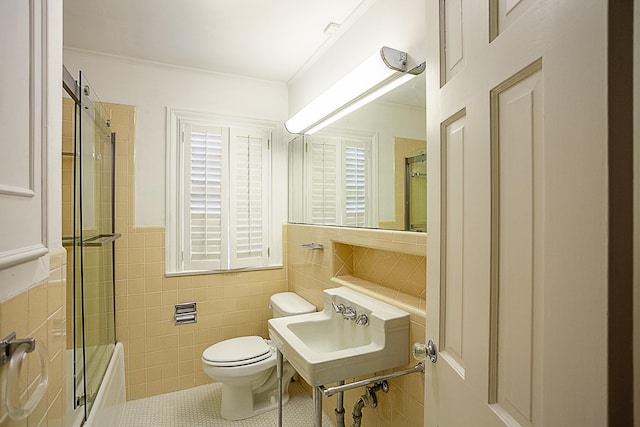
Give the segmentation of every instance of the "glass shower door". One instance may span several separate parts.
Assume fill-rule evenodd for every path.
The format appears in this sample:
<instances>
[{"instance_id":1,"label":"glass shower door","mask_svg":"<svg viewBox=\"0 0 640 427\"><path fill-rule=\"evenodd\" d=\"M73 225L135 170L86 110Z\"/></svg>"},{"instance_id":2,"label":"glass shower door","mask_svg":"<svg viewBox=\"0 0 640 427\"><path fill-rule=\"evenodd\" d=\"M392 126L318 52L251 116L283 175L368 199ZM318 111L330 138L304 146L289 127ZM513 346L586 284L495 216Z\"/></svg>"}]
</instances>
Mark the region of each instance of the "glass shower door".
<instances>
[{"instance_id":1,"label":"glass shower door","mask_svg":"<svg viewBox=\"0 0 640 427\"><path fill-rule=\"evenodd\" d=\"M76 236L76 270L80 279L75 281L74 300L75 328L74 332L76 357L75 361L77 405L85 404L85 417L89 414L115 346L115 331L113 242L119 235L114 232L114 182L115 136L109 129L108 115L81 71L79 75L80 102L76 104L77 135L76 142Z\"/></svg>"}]
</instances>

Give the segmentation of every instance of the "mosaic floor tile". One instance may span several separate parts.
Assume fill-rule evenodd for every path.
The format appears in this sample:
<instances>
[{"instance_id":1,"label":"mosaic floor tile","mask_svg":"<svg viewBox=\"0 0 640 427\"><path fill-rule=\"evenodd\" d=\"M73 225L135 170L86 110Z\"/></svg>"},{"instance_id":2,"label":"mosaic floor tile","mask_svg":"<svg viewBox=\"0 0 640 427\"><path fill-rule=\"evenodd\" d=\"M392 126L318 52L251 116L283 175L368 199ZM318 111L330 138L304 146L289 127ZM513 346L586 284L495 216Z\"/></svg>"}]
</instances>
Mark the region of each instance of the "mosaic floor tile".
<instances>
[{"instance_id":1,"label":"mosaic floor tile","mask_svg":"<svg viewBox=\"0 0 640 427\"><path fill-rule=\"evenodd\" d=\"M273 427L277 425L277 411L271 411L248 419L237 421L223 420L220 415L221 393L221 383L214 383L180 391L127 402L125 408L122 422L119 427ZM313 402L311 398L299 383L292 382L289 388L290 400L283 408L283 427L312 427ZM323 427L334 427L334 423L323 413Z\"/></svg>"}]
</instances>

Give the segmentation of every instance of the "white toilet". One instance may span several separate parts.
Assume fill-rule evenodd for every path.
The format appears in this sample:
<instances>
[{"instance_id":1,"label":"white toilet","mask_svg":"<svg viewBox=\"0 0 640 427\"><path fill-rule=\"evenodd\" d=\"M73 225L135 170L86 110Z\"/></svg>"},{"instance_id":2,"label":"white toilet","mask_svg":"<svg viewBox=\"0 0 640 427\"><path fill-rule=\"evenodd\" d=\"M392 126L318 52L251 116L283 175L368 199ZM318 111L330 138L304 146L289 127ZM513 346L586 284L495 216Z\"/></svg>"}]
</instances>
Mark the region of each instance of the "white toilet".
<instances>
[{"instance_id":1,"label":"white toilet","mask_svg":"<svg viewBox=\"0 0 640 427\"><path fill-rule=\"evenodd\" d=\"M222 384L221 417L230 420L239 420L251 417L276 408L277 402L276 350L269 341L257 336L244 336L222 341L207 348L202 354L203 369L209 376ZM270 299L270 306L274 317L282 317L314 312L317 308L293 292L275 293ZM289 400L288 387L295 370L286 360L283 367L283 404Z\"/></svg>"}]
</instances>

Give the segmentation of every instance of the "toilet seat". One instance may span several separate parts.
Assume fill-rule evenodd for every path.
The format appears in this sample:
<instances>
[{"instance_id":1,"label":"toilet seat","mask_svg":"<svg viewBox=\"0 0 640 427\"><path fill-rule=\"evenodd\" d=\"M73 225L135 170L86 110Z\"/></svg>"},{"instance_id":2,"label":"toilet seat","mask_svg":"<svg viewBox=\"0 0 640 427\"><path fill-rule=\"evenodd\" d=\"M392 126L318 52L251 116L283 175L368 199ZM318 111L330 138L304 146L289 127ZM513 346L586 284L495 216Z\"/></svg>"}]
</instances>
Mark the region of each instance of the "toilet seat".
<instances>
[{"instance_id":1,"label":"toilet seat","mask_svg":"<svg viewBox=\"0 0 640 427\"><path fill-rule=\"evenodd\" d=\"M263 361L271 357L275 350L262 338L258 336L243 336L222 341L207 348L203 353L202 358L205 363L211 366L222 367L236 367L250 365Z\"/></svg>"}]
</instances>

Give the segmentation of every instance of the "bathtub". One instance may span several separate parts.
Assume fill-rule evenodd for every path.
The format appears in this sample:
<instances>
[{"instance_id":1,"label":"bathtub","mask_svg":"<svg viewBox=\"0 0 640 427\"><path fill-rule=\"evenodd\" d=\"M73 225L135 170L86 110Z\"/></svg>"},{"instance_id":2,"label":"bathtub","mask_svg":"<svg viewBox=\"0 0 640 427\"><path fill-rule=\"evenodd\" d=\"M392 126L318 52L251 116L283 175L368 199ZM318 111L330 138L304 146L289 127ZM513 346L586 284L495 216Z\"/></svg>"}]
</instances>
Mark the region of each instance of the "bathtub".
<instances>
[{"instance_id":1,"label":"bathtub","mask_svg":"<svg viewBox=\"0 0 640 427\"><path fill-rule=\"evenodd\" d=\"M126 394L123 344L118 342L115 347L108 366L87 420L83 426L88 427L118 426L122 417L126 400ZM65 418L65 427L81 427L84 414L84 407L82 406L75 410L73 409L75 396L83 393L75 393L73 377L73 350L67 350L67 412Z\"/></svg>"}]
</instances>

